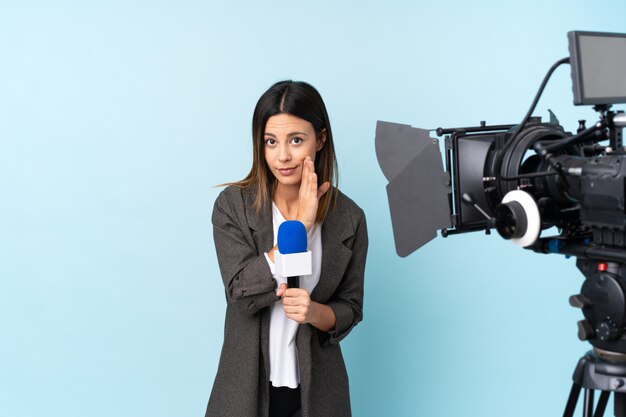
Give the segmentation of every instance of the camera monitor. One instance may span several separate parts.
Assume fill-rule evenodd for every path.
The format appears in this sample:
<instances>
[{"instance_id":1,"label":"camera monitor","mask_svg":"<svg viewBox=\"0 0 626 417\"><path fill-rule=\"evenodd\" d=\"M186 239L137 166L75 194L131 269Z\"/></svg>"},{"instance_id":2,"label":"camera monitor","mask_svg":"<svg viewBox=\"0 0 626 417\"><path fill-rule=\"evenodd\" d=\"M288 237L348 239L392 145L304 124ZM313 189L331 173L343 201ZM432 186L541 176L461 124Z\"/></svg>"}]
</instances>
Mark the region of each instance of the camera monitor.
<instances>
[{"instance_id":1,"label":"camera monitor","mask_svg":"<svg viewBox=\"0 0 626 417\"><path fill-rule=\"evenodd\" d=\"M573 31L568 33L574 97L574 105L607 105L619 103L626 103L626 34L578 31Z\"/></svg>"}]
</instances>

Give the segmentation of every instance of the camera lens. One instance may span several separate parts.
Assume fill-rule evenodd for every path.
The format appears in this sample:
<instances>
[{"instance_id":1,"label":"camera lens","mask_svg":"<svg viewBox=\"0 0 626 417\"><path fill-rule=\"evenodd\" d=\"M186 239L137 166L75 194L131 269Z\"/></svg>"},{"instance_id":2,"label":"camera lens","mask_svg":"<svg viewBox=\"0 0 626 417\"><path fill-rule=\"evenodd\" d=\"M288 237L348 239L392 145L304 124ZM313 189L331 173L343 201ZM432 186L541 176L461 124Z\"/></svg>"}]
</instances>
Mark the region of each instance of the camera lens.
<instances>
[{"instance_id":1,"label":"camera lens","mask_svg":"<svg viewBox=\"0 0 626 417\"><path fill-rule=\"evenodd\" d=\"M527 227L527 219L524 209L521 204L515 201L510 201L510 202L498 205L495 210L495 225L498 232L504 239L509 239L522 237L526 233Z\"/></svg>"}]
</instances>

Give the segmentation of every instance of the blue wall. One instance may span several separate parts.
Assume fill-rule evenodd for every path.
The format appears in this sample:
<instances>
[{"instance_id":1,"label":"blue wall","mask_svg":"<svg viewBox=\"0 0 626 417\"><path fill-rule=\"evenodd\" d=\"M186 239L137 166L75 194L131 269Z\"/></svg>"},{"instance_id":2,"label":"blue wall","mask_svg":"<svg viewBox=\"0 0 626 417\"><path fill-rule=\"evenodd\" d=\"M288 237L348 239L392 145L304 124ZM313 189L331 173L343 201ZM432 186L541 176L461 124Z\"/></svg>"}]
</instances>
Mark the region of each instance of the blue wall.
<instances>
[{"instance_id":1,"label":"blue wall","mask_svg":"<svg viewBox=\"0 0 626 417\"><path fill-rule=\"evenodd\" d=\"M528 253L494 236L476 234L436 240L405 260L395 256L385 189L386 182L374 157L374 130L377 119L429 127L518 122L525 113L545 72L555 60L567 55L567 30L626 31L626 3L621 0L569 0L510 2L497 1L391 2L212 1L6 2L0 5L0 378L0 416L202 416L217 367L221 344L225 303L212 241L210 214L219 183L243 178L251 164L250 125L255 100L273 82L287 78L309 81L319 89L327 102L337 143L342 189L366 210L371 241L366 280L365 320L342 345L350 373L354 416L495 416L559 415L563 409L576 360L590 347L575 338L579 313L568 306L567 297L578 291L582 278L571 260ZM594 119L589 107L573 107L568 67L558 69L535 113L545 115L550 107L568 129L576 129L578 118Z\"/></svg>"}]
</instances>

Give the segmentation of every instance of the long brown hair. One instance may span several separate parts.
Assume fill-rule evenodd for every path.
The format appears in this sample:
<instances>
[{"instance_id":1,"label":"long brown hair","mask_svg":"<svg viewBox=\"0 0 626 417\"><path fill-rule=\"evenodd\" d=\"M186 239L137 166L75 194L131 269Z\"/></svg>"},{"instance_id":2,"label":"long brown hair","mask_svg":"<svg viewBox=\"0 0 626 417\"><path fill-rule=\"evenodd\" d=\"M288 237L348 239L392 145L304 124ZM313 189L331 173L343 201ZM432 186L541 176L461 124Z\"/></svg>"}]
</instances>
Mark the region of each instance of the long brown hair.
<instances>
[{"instance_id":1,"label":"long brown hair","mask_svg":"<svg viewBox=\"0 0 626 417\"><path fill-rule=\"evenodd\" d=\"M318 186L327 181L331 184L330 189L320 198L316 218L316 222L323 222L329 210L336 200L338 180L338 171L331 126L325 105L319 92L308 83L288 80L279 82L270 87L259 99L254 110L252 125L253 153L253 163L249 173L243 180L223 185L232 185L244 188L252 187L256 189L256 199L253 207L259 212L271 199L276 183L276 179L271 172L265 160L264 150L265 142L265 128L269 118L278 114L285 113L298 117L311 123L318 137L325 131L326 135L326 140L323 147L318 151L315 160L315 170L318 180Z\"/></svg>"}]
</instances>

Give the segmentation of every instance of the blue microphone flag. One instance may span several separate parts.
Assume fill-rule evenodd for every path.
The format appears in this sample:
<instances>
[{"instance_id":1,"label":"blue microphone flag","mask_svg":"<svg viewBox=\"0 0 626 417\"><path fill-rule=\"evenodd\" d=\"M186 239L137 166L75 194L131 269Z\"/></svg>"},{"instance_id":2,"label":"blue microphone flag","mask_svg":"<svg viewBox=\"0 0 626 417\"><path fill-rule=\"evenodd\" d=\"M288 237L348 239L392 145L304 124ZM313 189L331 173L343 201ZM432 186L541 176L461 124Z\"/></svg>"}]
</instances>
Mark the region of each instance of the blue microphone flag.
<instances>
[{"instance_id":1,"label":"blue microphone flag","mask_svg":"<svg viewBox=\"0 0 626 417\"><path fill-rule=\"evenodd\" d=\"M279 226L277 239L278 251L282 254L288 254L306 252L307 250L307 236L305 226L300 221L292 220L285 221Z\"/></svg>"}]
</instances>

